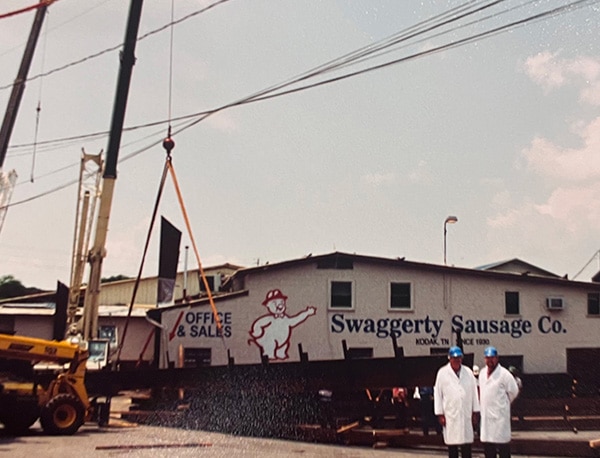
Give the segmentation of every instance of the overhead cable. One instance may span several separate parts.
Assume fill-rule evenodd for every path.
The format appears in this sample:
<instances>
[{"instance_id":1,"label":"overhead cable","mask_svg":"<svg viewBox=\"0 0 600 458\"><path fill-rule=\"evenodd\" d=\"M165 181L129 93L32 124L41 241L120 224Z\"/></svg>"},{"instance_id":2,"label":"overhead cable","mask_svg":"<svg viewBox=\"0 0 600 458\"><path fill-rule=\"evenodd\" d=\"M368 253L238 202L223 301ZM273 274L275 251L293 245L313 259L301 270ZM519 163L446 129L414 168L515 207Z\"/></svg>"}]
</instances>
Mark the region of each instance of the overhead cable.
<instances>
[{"instance_id":1,"label":"overhead cable","mask_svg":"<svg viewBox=\"0 0 600 458\"><path fill-rule=\"evenodd\" d=\"M27 79L26 82L32 81L67 69L89 61L104 55L108 53L122 49L123 43L110 47L77 60L33 76ZM230 0L219 0L212 4L202 8L179 19L171 22L149 32L137 38L138 42L169 28L173 25L176 25L211 9ZM12 87L12 84L7 84L0 87L0 91ZM58 0L50 0L54 2Z\"/></svg>"},{"instance_id":2,"label":"overhead cable","mask_svg":"<svg viewBox=\"0 0 600 458\"><path fill-rule=\"evenodd\" d=\"M599 2L600 0L576 0L569 3L465 37L437 46L389 61L297 87L290 87L297 84L338 69L346 67L353 63L362 62L374 54L439 27L427 20L395 35L395 39L386 38L374 46L367 46L280 83L219 107L174 118L171 120L178 123L172 134L182 132L198 124L210 116L230 108L267 100L330 84L406 62L462 46L547 18L574 11ZM458 13L459 18L463 18L506 1L507 0L496 0L486 5L483 1L475 0L437 16L445 25L456 21L452 15ZM160 144L163 139L157 139L149 144L121 158L121 162L132 158ZM123 129L129 131L163 125L166 121L162 120ZM500 16L506 11L518 9L521 5L487 16L485 20ZM22 201L12 203L11 206L27 202L37 197L45 196L50 192L46 192ZM87 138L83 136L54 140L57 141L69 141L79 138ZM450 30L455 31L466 26L462 24ZM87 135L98 136L107 134L105 132ZM449 33L451 31L439 32L437 36ZM419 26L427 26L419 31ZM469 23L481 22L482 19ZM62 189L70 184L55 189ZM153 134L147 137L156 138ZM532 0L526 3L536 3Z\"/></svg>"}]
</instances>

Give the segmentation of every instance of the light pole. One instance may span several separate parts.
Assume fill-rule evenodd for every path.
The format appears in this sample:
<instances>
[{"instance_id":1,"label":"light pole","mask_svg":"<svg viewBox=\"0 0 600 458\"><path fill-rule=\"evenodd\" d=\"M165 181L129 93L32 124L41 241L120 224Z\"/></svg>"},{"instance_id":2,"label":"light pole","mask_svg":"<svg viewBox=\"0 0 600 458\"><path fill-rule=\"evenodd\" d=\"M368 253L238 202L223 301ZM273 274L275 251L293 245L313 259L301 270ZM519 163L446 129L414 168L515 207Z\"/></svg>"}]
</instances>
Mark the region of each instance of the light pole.
<instances>
[{"instance_id":1,"label":"light pole","mask_svg":"<svg viewBox=\"0 0 600 458\"><path fill-rule=\"evenodd\" d=\"M453 224L457 222L458 218L455 216L449 216L445 219L444 226L444 245L443 249L444 255L444 265L447 265L446 248L447 225L448 224Z\"/></svg>"}]
</instances>

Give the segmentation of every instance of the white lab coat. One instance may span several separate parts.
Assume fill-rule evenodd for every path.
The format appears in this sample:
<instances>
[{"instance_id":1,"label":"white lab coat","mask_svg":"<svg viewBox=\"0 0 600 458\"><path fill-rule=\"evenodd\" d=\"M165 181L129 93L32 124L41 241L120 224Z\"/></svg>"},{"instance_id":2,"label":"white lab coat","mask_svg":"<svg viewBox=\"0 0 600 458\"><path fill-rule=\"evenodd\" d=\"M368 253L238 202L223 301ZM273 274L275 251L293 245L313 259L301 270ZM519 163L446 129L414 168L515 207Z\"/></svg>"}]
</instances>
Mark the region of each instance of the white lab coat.
<instances>
[{"instance_id":1,"label":"white lab coat","mask_svg":"<svg viewBox=\"0 0 600 458\"><path fill-rule=\"evenodd\" d=\"M471 370L462 364L458 377L449 363L438 370L434 388L434 411L436 415L444 415L446 419L446 425L443 430L444 442L448 445L455 445L472 443L474 438L472 419L472 414L479 411L479 405L476 380Z\"/></svg>"},{"instance_id":2,"label":"white lab coat","mask_svg":"<svg viewBox=\"0 0 600 458\"><path fill-rule=\"evenodd\" d=\"M510 407L512 402L518 395L519 389L514 377L508 370L498 364L498 365L489 377L487 368L481 370L479 378L481 411L481 425L480 438L482 442L499 443L508 443L511 439L511 412Z\"/></svg>"}]
</instances>

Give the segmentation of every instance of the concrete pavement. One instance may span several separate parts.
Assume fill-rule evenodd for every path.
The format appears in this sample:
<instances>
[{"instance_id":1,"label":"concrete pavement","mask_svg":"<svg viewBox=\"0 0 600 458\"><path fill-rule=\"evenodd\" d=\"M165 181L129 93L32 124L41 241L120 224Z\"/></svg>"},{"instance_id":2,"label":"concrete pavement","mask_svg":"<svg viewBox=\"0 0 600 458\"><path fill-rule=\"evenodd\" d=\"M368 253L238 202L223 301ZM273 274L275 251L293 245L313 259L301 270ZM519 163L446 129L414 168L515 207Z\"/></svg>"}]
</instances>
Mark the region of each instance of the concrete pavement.
<instances>
[{"instance_id":1,"label":"concrete pavement","mask_svg":"<svg viewBox=\"0 0 600 458\"><path fill-rule=\"evenodd\" d=\"M188 457L227 458L249 457L274 458L293 456L300 456L308 458L332 457L337 458L381 458L396 457L405 458L428 457L444 457L448 455L440 439L421 448L398 448L393 445L400 438L391 432L372 431L375 445L335 445L273 439L236 436L214 432L157 426L140 425L122 420L118 412L126 412L131 401L125 397L113 398L111 418L108 427L99 427L94 424L86 424L74 436L49 436L44 434L37 422L26 435L21 437L7 436L0 428L0 454L14 458L42 458L47 457L74 458L126 456L131 457L166 457L171 458ZM597 431L580 431L576 434L570 430L542 431L513 431L513 457L528 458L552 455L519 454L519 444L528 443L540 444L535 453L541 452L560 442L576 441L579 445L573 449L576 456L594 456L591 450L585 446L591 440L600 439L600 425ZM476 450L473 458L479 458L484 455ZM419 436L419 432L415 431L409 434ZM586 451L585 455L575 450Z\"/></svg>"},{"instance_id":2,"label":"concrete pavement","mask_svg":"<svg viewBox=\"0 0 600 458\"><path fill-rule=\"evenodd\" d=\"M308 458L332 457L337 458L388 458L393 456L403 458L430 457L442 457L447 456L445 449L411 449L384 447L383 442L377 445L383 447L331 445L263 438L242 437L212 432L155 426L136 425L112 418L108 426L101 428L93 424L84 425L78 433L72 436L46 436L36 423L28 435L21 437L14 437L3 435L0 429L0 454L16 458L39 458L48 457L73 458L126 456L131 457L167 457L171 458L188 457L230 458L247 457L276 458L294 456L300 456ZM533 438L550 441L569 437L575 433L564 431L550 432L517 432L518 439ZM592 431L578 433L579 440L589 440L598 438L600 433ZM525 455L513 454L514 457L531 458L539 455ZM474 452L474 458L483 457L482 453Z\"/></svg>"}]
</instances>

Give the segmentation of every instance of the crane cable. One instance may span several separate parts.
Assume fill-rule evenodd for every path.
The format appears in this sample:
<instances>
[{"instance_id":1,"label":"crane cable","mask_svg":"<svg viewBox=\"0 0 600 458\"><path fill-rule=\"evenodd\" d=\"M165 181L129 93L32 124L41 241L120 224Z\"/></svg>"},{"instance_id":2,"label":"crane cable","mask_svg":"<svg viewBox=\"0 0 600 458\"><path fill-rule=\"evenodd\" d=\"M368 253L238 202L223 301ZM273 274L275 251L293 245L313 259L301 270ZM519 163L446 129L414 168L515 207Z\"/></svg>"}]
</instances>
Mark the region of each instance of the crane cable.
<instances>
[{"instance_id":1,"label":"crane cable","mask_svg":"<svg viewBox=\"0 0 600 458\"><path fill-rule=\"evenodd\" d=\"M141 279L144 265L148 250L153 228L155 223L168 171L172 179L178 200L198 265L199 272L207 293L208 298L218 331L223 344L226 348L222 323L215 304L211 289L202 265L196 242L194 238L189 217L184 203L182 194L172 162L171 152L175 144L169 135L163 142L163 146L167 153L162 175L148 231L137 277L135 282L122 336L114 363L116 368L120 361L120 357L127 333L128 325L135 302L135 300Z\"/></svg>"},{"instance_id":2,"label":"crane cable","mask_svg":"<svg viewBox=\"0 0 600 458\"><path fill-rule=\"evenodd\" d=\"M171 152L175 145L172 136L172 125L171 127L172 115L173 72L174 26L175 22L174 18L175 0L171 0L171 22L169 53L169 70L168 93L168 133L163 142L163 146L167 153L167 159L166 166L170 173L188 233L195 254L199 272L206 291L218 331L226 348L221 320L215 305L211 290L202 265L198 249L193 234L190 222L176 174L171 159Z\"/></svg>"},{"instance_id":3,"label":"crane cable","mask_svg":"<svg viewBox=\"0 0 600 458\"><path fill-rule=\"evenodd\" d=\"M168 164L171 160L170 151L174 145L167 149L166 139L163 143L163 145L167 151L167 155L153 211L149 227L137 277L134 286L122 337L118 349L117 355L114 363L115 367L118 366L122 349L124 344L130 317L132 312L140 282L152 232L166 180L168 168ZM170 51L169 72L168 114L169 118L169 125L168 129L170 137L171 128L170 124L172 91L171 92L173 41L173 31L171 27ZM171 0L171 17L174 13L174 0ZM145 345L139 358L141 358L146 347ZM152 333L150 333L147 343L149 343Z\"/></svg>"},{"instance_id":4,"label":"crane cable","mask_svg":"<svg viewBox=\"0 0 600 458\"><path fill-rule=\"evenodd\" d=\"M404 63L408 61L441 52L508 31L531 22L535 22L547 17L553 17L600 2L600 0L575 0L568 4L542 12L466 38L414 53L410 55L381 64L365 68L339 76L287 90L279 90L307 79L308 72L291 80L260 91L254 94L213 109L172 118L181 122L181 126L175 133L182 132L198 124L210 116L230 108L280 97L334 83L373 71L380 70L388 66ZM70 181L43 192L6 205L2 209L24 204L52 194L76 183L76 181ZM39 144L48 145L59 142L65 143L81 139L105 136L108 132L96 132L90 134L73 136L59 139L40 142ZM161 140L157 140L131 153L122 159L122 161L128 160L149 150L161 142ZM131 131L163 124L165 120L161 120L123 129L126 131ZM228 0L219 0L221 1L195 13L202 12ZM46 176L59 172L74 165L73 164L45 175ZM12 146L20 148L32 146L25 144ZM133 142L141 141L154 135L149 136ZM183 123L187 119L194 119L190 122ZM11 86L0 86L0 90ZM326 65L331 65L335 60ZM348 66L347 62L342 66ZM329 66L325 70L330 71Z\"/></svg>"},{"instance_id":5,"label":"crane cable","mask_svg":"<svg viewBox=\"0 0 600 458\"><path fill-rule=\"evenodd\" d=\"M114 363L115 368L117 367L120 361L120 356L123 348L132 311L134 306L137 293L141 279L146 258L154 225L158 211L159 204L162 196L167 175L168 165L167 165L170 161L170 154L168 154L162 175L155 203L152 215L140 264L133 290L131 300L129 306L122 337L118 347L116 357Z\"/></svg>"},{"instance_id":6,"label":"crane cable","mask_svg":"<svg viewBox=\"0 0 600 458\"><path fill-rule=\"evenodd\" d=\"M172 97L173 75L173 55L174 33L174 29L173 25L174 21L174 0L171 0L171 19L169 53L169 70L168 93L168 139L171 135L172 106ZM168 154L171 152L169 150Z\"/></svg>"},{"instance_id":7,"label":"crane cable","mask_svg":"<svg viewBox=\"0 0 600 458\"><path fill-rule=\"evenodd\" d=\"M196 259L198 264L198 268L207 293L208 298L215 321L221 338L224 339L224 336L222 322L217 310L209 284L202 265L198 249L192 232L191 225L183 199L181 191L172 162L170 160L167 165L167 166L171 175L182 213L191 242ZM171 140L170 137L165 140Z\"/></svg>"},{"instance_id":8,"label":"crane cable","mask_svg":"<svg viewBox=\"0 0 600 458\"><path fill-rule=\"evenodd\" d=\"M172 132L171 124L172 112L173 37L173 28L171 29L170 44L168 106L168 112L169 120L167 137L163 140L162 145L166 152L166 157L162 175L147 235L141 262L131 299L121 341L118 348L114 366L118 366L122 349L124 344L128 326L140 282L147 253L153 229L167 176L168 171L172 179L181 209L196 258L200 275L206 290L217 328L225 347L225 343L222 323L214 302L211 290L200 259L198 248L192 233L190 221L183 199L181 191L172 162L171 152L175 145L171 136ZM141 358L148 344L152 333L151 333L140 355ZM173 19L174 9L174 0L172 0L171 7L171 14ZM164 328L160 330L162 336Z\"/></svg>"},{"instance_id":9,"label":"crane cable","mask_svg":"<svg viewBox=\"0 0 600 458\"><path fill-rule=\"evenodd\" d=\"M173 53L175 14L175 0L171 0L171 26L169 48L169 104L168 111L169 115L167 135L163 142L163 148L166 150L168 159L166 165L171 176L179 204L192 246L202 281L206 290L216 325L224 345L226 348L223 332L223 326L213 299L212 292L202 266L202 264L192 229L179 184L171 158L171 152L175 146L172 136L171 127L171 122L173 114Z\"/></svg>"}]
</instances>

